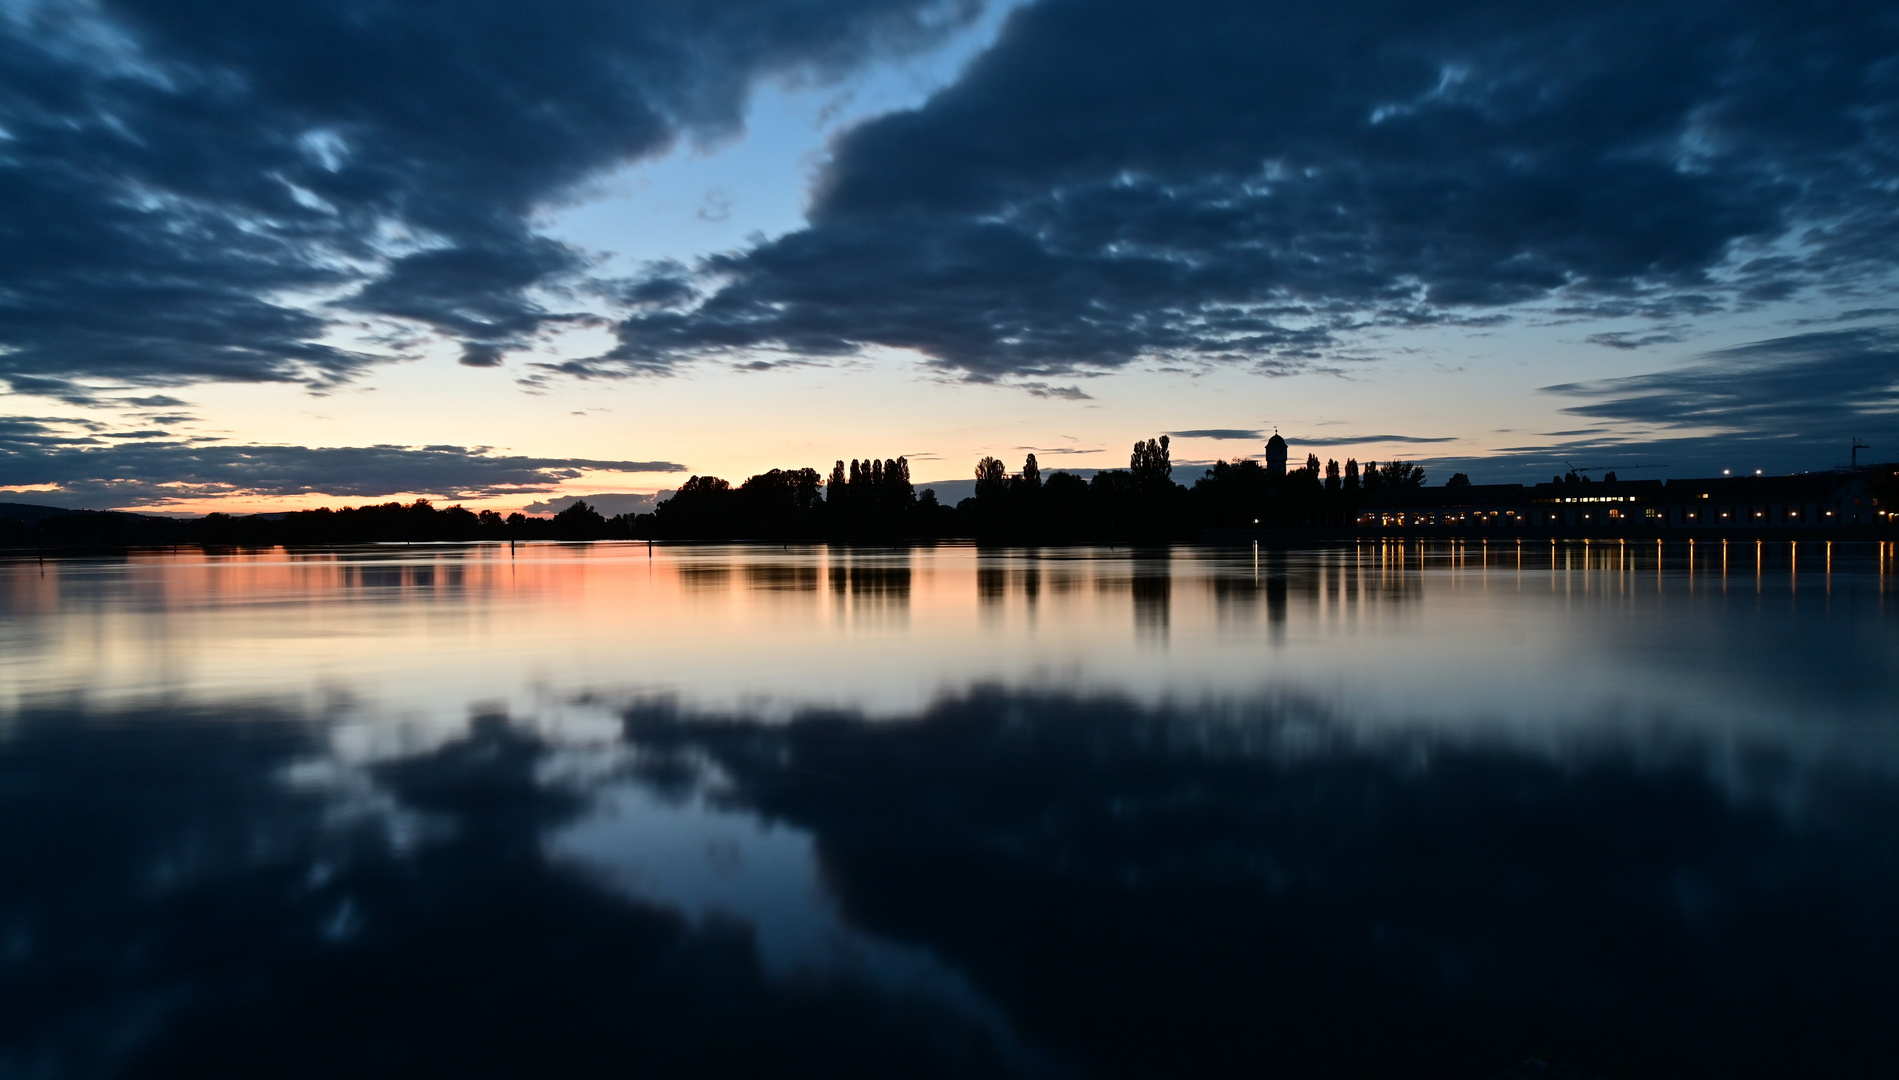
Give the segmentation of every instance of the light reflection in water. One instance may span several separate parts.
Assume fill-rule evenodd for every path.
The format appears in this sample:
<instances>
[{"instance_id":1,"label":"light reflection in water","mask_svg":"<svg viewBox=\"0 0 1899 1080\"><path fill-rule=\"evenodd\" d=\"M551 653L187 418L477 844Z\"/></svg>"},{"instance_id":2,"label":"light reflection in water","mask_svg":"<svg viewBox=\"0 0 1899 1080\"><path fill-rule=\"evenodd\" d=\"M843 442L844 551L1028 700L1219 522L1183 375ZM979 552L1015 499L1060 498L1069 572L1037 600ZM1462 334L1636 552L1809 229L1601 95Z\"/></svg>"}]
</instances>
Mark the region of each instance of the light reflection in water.
<instances>
[{"instance_id":1,"label":"light reflection in water","mask_svg":"<svg viewBox=\"0 0 1899 1080\"><path fill-rule=\"evenodd\" d=\"M354 1024L315 972L339 949L406 994L379 1005L419 1031L436 964L401 950L457 925L510 959L467 979L471 994L512 994L529 956L567 956L551 993L575 1016L618 1000L621 967L692 1015L646 1030L628 1068L676 1031L714 1031L741 998L748 1032L769 1032L783 992L827 1019L756 1036L777 1067L829 1031L806 1072L824 1075L867 1026L862 984L956 1050L967 1073L1346 1075L1372 1065L1418 1076L1486 1076L1526 1055L1566 1050L1616 1076L1684 1074L1711 1052L1722 1075L1773 1075L1793 1061L1899 1061L1871 1033L1895 999L1871 973L1899 957L1887 919L1899 889L1886 832L1899 788L1887 545L1411 542L1293 551L1264 547L1154 551L520 545L221 555L173 552L0 565L0 821L0 1007L1 1074L111 1075L85 1045L163 1046L202 1067L168 1032L279 1030L279 1014L229 1016L175 988L232 981ZM245 936L261 967L172 940ZM146 968L87 967L138 940ZM88 983L67 1015L46 989Z\"/></svg>"},{"instance_id":2,"label":"light reflection in water","mask_svg":"<svg viewBox=\"0 0 1899 1080\"><path fill-rule=\"evenodd\" d=\"M1738 581L1728 543L1713 560L1698 545L1558 544L1425 544L1391 541L1321 551L1199 550L1128 554L1078 550L663 548L649 559L643 544L383 548L349 552L212 556L164 553L0 567L0 702L77 697L106 702L164 696L344 698L415 723L461 724L469 701L499 701L523 715L578 689L606 696L667 692L703 708L837 706L888 714L915 711L946 689L979 683L1070 686L1158 699L1290 692L1328 700L1363 724L1516 725L1534 701L1537 726L1600 725L1605 713L1667 711L1731 727L1785 725L1794 699L1804 726L1850 721L1875 702L1894 660L1883 644L1887 549L1832 544L1821 561L1785 545L1756 546ZM1802 665L1822 663L1837 671L1816 694Z\"/></svg>"}]
</instances>

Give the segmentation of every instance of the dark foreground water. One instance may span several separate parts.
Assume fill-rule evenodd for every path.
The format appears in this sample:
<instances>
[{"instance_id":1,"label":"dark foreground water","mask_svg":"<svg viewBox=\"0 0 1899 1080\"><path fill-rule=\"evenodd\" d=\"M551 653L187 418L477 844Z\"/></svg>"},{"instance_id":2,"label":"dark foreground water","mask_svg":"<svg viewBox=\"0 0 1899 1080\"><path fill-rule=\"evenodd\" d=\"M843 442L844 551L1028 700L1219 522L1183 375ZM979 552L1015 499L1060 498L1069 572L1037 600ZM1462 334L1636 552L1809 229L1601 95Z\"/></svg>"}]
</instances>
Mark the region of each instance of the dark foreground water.
<instances>
[{"instance_id":1,"label":"dark foreground water","mask_svg":"<svg viewBox=\"0 0 1899 1080\"><path fill-rule=\"evenodd\" d=\"M0 1077L483 1077L852 1076L1265 1077L1891 1077L1899 1071L1899 568L1890 548L1808 544L1368 546L1321 552L647 549L641 545L428 548L0 563Z\"/></svg>"}]
</instances>

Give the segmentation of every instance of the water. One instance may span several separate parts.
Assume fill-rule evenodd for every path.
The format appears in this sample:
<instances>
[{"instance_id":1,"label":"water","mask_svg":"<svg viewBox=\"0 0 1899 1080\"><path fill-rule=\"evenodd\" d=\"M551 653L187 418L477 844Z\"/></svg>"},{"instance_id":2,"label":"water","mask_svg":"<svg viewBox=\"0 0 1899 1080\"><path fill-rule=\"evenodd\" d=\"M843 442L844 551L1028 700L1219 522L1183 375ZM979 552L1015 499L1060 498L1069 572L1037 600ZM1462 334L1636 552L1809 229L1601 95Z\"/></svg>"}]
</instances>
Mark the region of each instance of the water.
<instances>
[{"instance_id":1,"label":"water","mask_svg":"<svg viewBox=\"0 0 1899 1080\"><path fill-rule=\"evenodd\" d=\"M1899 1071L1899 554L1886 545L1614 544L1369 544L1327 551L662 548L628 545L430 546L212 556L196 552L0 564L0 1076L1023 1076L1098 1077L1887 1076Z\"/></svg>"}]
</instances>

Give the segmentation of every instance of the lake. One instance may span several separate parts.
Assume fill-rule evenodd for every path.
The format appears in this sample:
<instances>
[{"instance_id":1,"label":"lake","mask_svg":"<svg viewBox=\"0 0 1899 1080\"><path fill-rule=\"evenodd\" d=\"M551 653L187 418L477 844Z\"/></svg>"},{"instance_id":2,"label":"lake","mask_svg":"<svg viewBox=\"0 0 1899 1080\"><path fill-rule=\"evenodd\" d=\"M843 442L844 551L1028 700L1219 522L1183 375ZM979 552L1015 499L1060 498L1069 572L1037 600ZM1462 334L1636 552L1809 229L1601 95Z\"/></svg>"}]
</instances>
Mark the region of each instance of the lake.
<instances>
[{"instance_id":1,"label":"lake","mask_svg":"<svg viewBox=\"0 0 1899 1080\"><path fill-rule=\"evenodd\" d=\"M1899 552L1884 544L1373 542L1328 549L892 548L500 544L221 554L188 550L0 563L0 1078L397 1076L1762 1077L1899 1075Z\"/></svg>"}]
</instances>

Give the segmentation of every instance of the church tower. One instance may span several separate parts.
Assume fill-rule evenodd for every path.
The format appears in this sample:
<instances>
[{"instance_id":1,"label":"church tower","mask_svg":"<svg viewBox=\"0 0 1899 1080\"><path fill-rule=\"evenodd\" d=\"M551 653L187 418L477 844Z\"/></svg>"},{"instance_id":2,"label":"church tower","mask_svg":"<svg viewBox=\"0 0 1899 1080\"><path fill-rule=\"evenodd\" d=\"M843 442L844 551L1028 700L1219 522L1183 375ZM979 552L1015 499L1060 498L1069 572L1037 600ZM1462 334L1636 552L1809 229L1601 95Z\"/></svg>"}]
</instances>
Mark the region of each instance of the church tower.
<instances>
[{"instance_id":1,"label":"church tower","mask_svg":"<svg viewBox=\"0 0 1899 1080\"><path fill-rule=\"evenodd\" d=\"M1266 444L1266 467L1268 475L1277 478L1283 478L1287 475L1288 443L1276 432Z\"/></svg>"}]
</instances>

